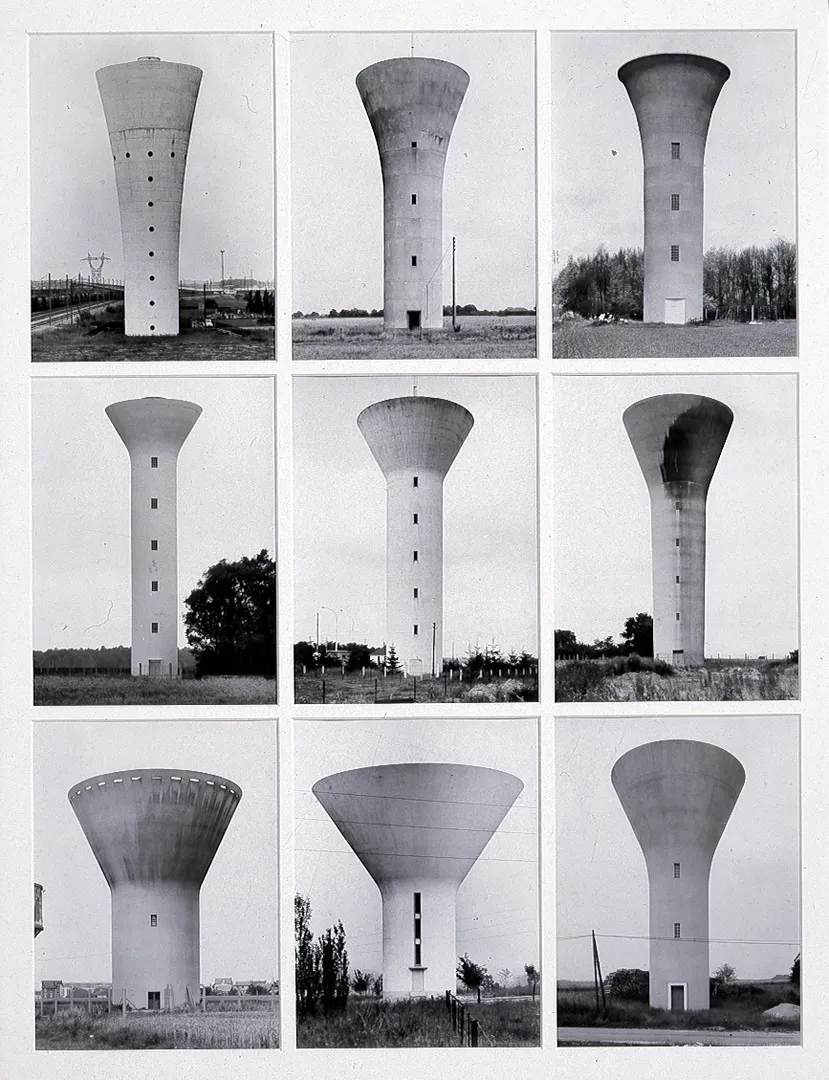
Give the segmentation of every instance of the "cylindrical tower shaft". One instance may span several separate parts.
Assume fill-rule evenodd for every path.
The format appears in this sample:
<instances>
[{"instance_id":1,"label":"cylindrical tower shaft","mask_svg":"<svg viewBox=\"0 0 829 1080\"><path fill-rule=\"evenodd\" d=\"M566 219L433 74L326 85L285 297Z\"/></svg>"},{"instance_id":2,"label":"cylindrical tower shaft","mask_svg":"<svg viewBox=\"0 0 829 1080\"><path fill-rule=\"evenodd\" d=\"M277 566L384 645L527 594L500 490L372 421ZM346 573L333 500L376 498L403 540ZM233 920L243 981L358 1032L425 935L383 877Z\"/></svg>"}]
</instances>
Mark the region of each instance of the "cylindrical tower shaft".
<instances>
[{"instance_id":1,"label":"cylindrical tower shaft","mask_svg":"<svg viewBox=\"0 0 829 1080\"><path fill-rule=\"evenodd\" d=\"M200 406L186 401L151 397L115 403L106 408L106 413L129 451L131 467L131 539L132 611L131 670L133 675L173 677L178 676L178 643L179 609L177 564L177 462L180 449L202 411Z\"/></svg>"},{"instance_id":2,"label":"cylindrical tower shaft","mask_svg":"<svg viewBox=\"0 0 829 1080\"><path fill-rule=\"evenodd\" d=\"M378 886L383 900L383 994L391 998L441 994L454 988L456 963L455 913L458 888L524 787L521 781L508 773L474 766L430 763L404 763L369 767L328 776L314 784L312 790Z\"/></svg>"},{"instance_id":3,"label":"cylindrical tower shaft","mask_svg":"<svg viewBox=\"0 0 829 1080\"><path fill-rule=\"evenodd\" d=\"M473 416L463 407L447 400L423 397L408 397L384 400L360 412L357 423L385 477L387 485L387 595L386 646L393 646L408 674L441 674L443 655L443 481L473 425Z\"/></svg>"},{"instance_id":4,"label":"cylindrical tower shaft","mask_svg":"<svg viewBox=\"0 0 829 1080\"><path fill-rule=\"evenodd\" d=\"M438 59L411 57L385 60L361 71L355 80L375 135L380 156L384 193L384 325L386 329L443 328L442 258L443 254L443 179L450 136L469 81L468 73L455 65Z\"/></svg>"},{"instance_id":5,"label":"cylindrical tower shaft","mask_svg":"<svg viewBox=\"0 0 829 1080\"><path fill-rule=\"evenodd\" d=\"M154 57L142 57L138 61L101 68L96 73L113 155L121 221L124 264L125 333L129 336L177 335L179 331L179 236L185 167L194 112L202 75L201 69L188 65L163 62Z\"/></svg>"},{"instance_id":6,"label":"cylindrical tower shaft","mask_svg":"<svg viewBox=\"0 0 829 1080\"><path fill-rule=\"evenodd\" d=\"M703 262L704 162L706 140L713 108L730 71L724 64L710 58L687 54L660 54L636 58L622 66L617 74L627 91L636 114L641 138L644 163L644 322L683 323L703 318Z\"/></svg>"},{"instance_id":7,"label":"cylindrical tower shaft","mask_svg":"<svg viewBox=\"0 0 829 1080\"><path fill-rule=\"evenodd\" d=\"M645 856L649 880L650 998L651 1007L683 1011L709 1008L709 877L713 855L744 784L745 774L741 763L727 751L710 744L686 740L667 740L640 745L622 756L613 767L611 780Z\"/></svg>"},{"instance_id":8,"label":"cylindrical tower shaft","mask_svg":"<svg viewBox=\"0 0 829 1080\"><path fill-rule=\"evenodd\" d=\"M200 979L199 924L199 891L242 794L237 785L221 777L190 770L140 769L94 776L69 789L70 802L111 890L113 1001L120 1002L124 995L135 1008L172 1008L198 999Z\"/></svg>"},{"instance_id":9,"label":"cylindrical tower shaft","mask_svg":"<svg viewBox=\"0 0 829 1080\"><path fill-rule=\"evenodd\" d=\"M673 394L647 398L627 408L622 419L646 480L651 502L654 655L679 666L700 665L704 662L705 615L706 506L708 489L734 417L729 407L711 398L685 394Z\"/></svg>"}]
</instances>

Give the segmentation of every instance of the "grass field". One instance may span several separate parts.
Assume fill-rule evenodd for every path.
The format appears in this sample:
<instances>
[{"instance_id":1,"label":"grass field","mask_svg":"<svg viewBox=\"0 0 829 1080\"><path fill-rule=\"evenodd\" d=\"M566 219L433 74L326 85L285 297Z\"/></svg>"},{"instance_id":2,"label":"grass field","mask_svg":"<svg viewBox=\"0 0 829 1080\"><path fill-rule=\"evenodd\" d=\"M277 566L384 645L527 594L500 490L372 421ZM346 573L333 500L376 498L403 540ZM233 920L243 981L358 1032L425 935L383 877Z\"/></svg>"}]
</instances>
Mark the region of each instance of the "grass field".
<instances>
[{"instance_id":1,"label":"grass field","mask_svg":"<svg viewBox=\"0 0 829 1080\"><path fill-rule=\"evenodd\" d=\"M743 664L732 661L707 661L704 668L671 668L667 665L658 665L653 671L653 662L636 656L579 661L560 661L556 663L555 694L557 701L744 701L798 699L799 673L798 664L785 661L749 661Z\"/></svg>"},{"instance_id":2,"label":"grass field","mask_svg":"<svg viewBox=\"0 0 829 1080\"><path fill-rule=\"evenodd\" d=\"M493 679L490 683L482 680L469 682L439 678L418 678L415 690L412 679L398 676L376 678L377 704L401 703L460 702L477 703L538 700L538 684L537 677ZM375 704L375 676L363 677L357 673L342 675L338 671L325 676L324 704ZM300 704L323 704L323 681L318 673L295 676L295 703Z\"/></svg>"},{"instance_id":3,"label":"grass field","mask_svg":"<svg viewBox=\"0 0 829 1080\"><path fill-rule=\"evenodd\" d=\"M35 1049L55 1050L172 1049L206 1049L237 1048L270 1049L279 1046L278 1011L267 1008L252 1011L204 1013L196 1012L139 1012L90 1018L83 1009L69 1010L54 1017L35 1018Z\"/></svg>"},{"instance_id":4,"label":"grass field","mask_svg":"<svg viewBox=\"0 0 829 1080\"><path fill-rule=\"evenodd\" d=\"M387 1002L355 999L351 998L345 1012L334 1016L305 1018L297 1020L297 1046L301 1048L446 1047L459 1045L458 1034L452 1030L451 1018L444 1000L438 999ZM469 1013L480 1023L479 1048L495 1047L540 1046L540 999L517 998L511 1001L484 1001L479 1005L470 1000L468 1004Z\"/></svg>"},{"instance_id":5,"label":"grass field","mask_svg":"<svg viewBox=\"0 0 829 1080\"><path fill-rule=\"evenodd\" d=\"M650 1008L647 1004L615 998L607 998L607 1018L597 1018L594 988L559 988L557 996L557 1023L559 1027L585 1027L592 1026L634 1028L673 1028L685 1030L707 1029L742 1030L799 1030L799 1021L770 1021L761 1015L764 1011L784 1001L791 1001L794 996L789 984L780 984L773 987L762 983L751 989L757 991L737 1000L721 1000L713 996L711 1009L685 1012Z\"/></svg>"},{"instance_id":6,"label":"grass field","mask_svg":"<svg viewBox=\"0 0 829 1080\"><path fill-rule=\"evenodd\" d=\"M579 320L567 320L553 325L553 356L559 358L667 357L795 356L797 352L797 324L795 320L761 323L754 325L726 321L684 326L640 323L595 323Z\"/></svg>"},{"instance_id":7,"label":"grass field","mask_svg":"<svg viewBox=\"0 0 829 1080\"><path fill-rule=\"evenodd\" d=\"M477 316L459 318L460 330L456 333L451 330L451 318L444 318L444 331L400 332L388 333L383 330L382 318L346 318L294 319L292 325L294 360L318 360L352 358L371 359L447 359L530 358L536 356L536 332L534 316Z\"/></svg>"},{"instance_id":8,"label":"grass field","mask_svg":"<svg viewBox=\"0 0 829 1080\"><path fill-rule=\"evenodd\" d=\"M213 361L274 360L274 329L263 327L250 337L243 337L233 333L207 328L184 330L177 337L141 338L128 338L122 333L108 330L92 334L82 327L67 327L32 335L32 362L110 361Z\"/></svg>"},{"instance_id":9,"label":"grass field","mask_svg":"<svg viewBox=\"0 0 829 1080\"><path fill-rule=\"evenodd\" d=\"M251 676L218 676L201 679L169 679L142 677L73 676L34 676L34 704L48 706L107 705L239 705L272 704L276 699L276 687L275 680Z\"/></svg>"}]
</instances>

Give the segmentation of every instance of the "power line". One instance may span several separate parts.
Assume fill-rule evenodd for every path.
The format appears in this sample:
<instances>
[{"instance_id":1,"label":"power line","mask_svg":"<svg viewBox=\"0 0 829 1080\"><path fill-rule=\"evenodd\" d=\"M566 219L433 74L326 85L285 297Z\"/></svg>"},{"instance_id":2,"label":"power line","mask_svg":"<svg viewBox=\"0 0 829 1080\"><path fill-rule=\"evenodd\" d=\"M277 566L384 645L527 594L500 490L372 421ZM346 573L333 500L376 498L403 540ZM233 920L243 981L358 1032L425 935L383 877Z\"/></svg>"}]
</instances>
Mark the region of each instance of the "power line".
<instances>
[{"instance_id":1,"label":"power line","mask_svg":"<svg viewBox=\"0 0 829 1080\"><path fill-rule=\"evenodd\" d=\"M757 945L773 945L799 947L800 941L762 939L730 939L710 937L706 938L695 937L691 938L682 938L642 935L608 934L596 933L596 938L653 941L678 941L704 943L744 944ZM570 941L590 939L591 933L569 936L557 936L557 941Z\"/></svg>"},{"instance_id":2,"label":"power line","mask_svg":"<svg viewBox=\"0 0 829 1080\"><path fill-rule=\"evenodd\" d=\"M417 824L406 824L400 822L392 824L388 823L380 823L390 827L416 829L424 829L455 832L459 831L472 832L491 832L490 828L479 829L456 826L425 825ZM310 816L297 818L296 821L313 821L348 825L371 826L379 825L376 821L360 821L328 817L324 819ZM537 835L537 830L505 830L497 829L497 835Z\"/></svg>"},{"instance_id":3,"label":"power line","mask_svg":"<svg viewBox=\"0 0 829 1080\"><path fill-rule=\"evenodd\" d=\"M537 859L515 859L474 857L469 855L461 856L431 855L402 854L394 852L372 851L358 851L354 849L347 850L301 848L297 847L295 851L310 853L327 853L340 855L345 854L369 855L396 858L411 858L434 859L457 861L472 861L473 863L488 862L520 863L537 864Z\"/></svg>"},{"instance_id":4,"label":"power line","mask_svg":"<svg viewBox=\"0 0 829 1080\"><path fill-rule=\"evenodd\" d=\"M526 803L519 806L513 803L502 803L474 800L434 799L430 799L413 796L397 796L382 794L361 793L350 791L325 790L319 793L326 795L340 795L352 798L363 798L388 801L421 802L434 804L484 806L504 808L529 809L537 809L537 807ZM303 793L311 794L318 798L317 794L310 789L303 789Z\"/></svg>"}]
</instances>

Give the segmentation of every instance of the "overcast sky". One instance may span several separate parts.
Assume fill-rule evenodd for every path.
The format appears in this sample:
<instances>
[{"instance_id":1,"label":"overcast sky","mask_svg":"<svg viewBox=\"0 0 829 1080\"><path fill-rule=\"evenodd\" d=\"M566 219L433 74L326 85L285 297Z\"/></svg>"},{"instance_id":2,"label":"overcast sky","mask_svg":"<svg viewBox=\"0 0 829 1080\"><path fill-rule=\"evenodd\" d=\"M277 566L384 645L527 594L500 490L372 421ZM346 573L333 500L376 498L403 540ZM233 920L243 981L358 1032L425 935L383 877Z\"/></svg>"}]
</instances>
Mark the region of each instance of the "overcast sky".
<instances>
[{"instance_id":1,"label":"overcast sky","mask_svg":"<svg viewBox=\"0 0 829 1080\"><path fill-rule=\"evenodd\" d=\"M130 644L130 468L128 451L104 411L109 403L148 396L184 399L201 405L203 411L185 442L178 459L178 566L180 606L206 570L224 557L231 562L266 549L275 556L274 501L273 379L266 378L167 378L139 379L50 378L33 380L33 648L121 646ZM186 645L182 620L179 630L179 645Z\"/></svg>"},{"instance_id":2,"label":"overcast sky","mask_svg":"<svg viewBox=\"0 0 829 1080\"><path fill-rule=\"evenodd\" d=\"M730 940L710 943L710 972L728 962L742 979L760 979L788 973L799 948L799 782L798 717L792 716L702 718L561 718L556 721L556 796L557 978L592 981L591 929L596 931L604 974L622 967L648 968L648 878L643 854L611 783L611 769L621 755L639 744L664 739L689 739L716 744L737 757L745 769L746 781L715 853L710 882L710 937ZM747 940L784 944L738 944ZM630 935L637 940L598 935Z\"/></svg>"},{"instance_id":3,"label":"overcast sky","mask_svg":"<svg viewBox=\"0 0 829 1080\"><path fill-rule=\"evenodd\" d=\"M105 722L38 723L34 725L34 876L44 887L43 911L44 929L34 943L36 987L42 979L109 982L111 978L111 931L110 890L67 798L70 787L91 776L116 770L155 767L188 769L216 774L240 784L242 796L201 889L201 979L207 984L224 975L239 980L277 978L276 834L274 726L268 722Z\"/></svg>"},{"instance_id":4,"label":"overcast sky","mask_svg":"<svg viewBox=\"0 0 829 1080\"><path fill-rule=\"evenodd\" d=\"M298 722L295 726L295 798L296 890L311 899L315 935L342 919L351 969L382 971L382 908L379 889L311 791L314 782L340 770L403 762L434 762L475 765L509 772L524 782L524 789L460 887L457 908L457 951L486 966L494 978L504 966L523 979L525 963L539 964L538 920L537 721L509 721L385 720L335 722Z\"/></svg>"},{"instance_id":5,"label":"overcast sky","mask_svg":"<svg viewBox=\"0 0 829 1080\"><path fill-rule=\"evenodd\" d=\"M473 427L448 474L444 486L444 655L465 656L469 645L495 642L505 652L527 650L537 655L536 444L536 380L527 376L471 377L418 376L418 395L445 398L467 407L475 419ZM372 646L382 645L385 633L385 543L386 497L384 477L356 424L361 409L384 399L413 394L410 377L301 377L294 379L294 504L295 640L314 640L316 612L320 612L320 638L364 642Z\"/></svg>"},{"instance_id":6,"label":"overcast sky","mask_svg":"<svg viewBox=\"0 0 829 1080\"><path fill-rule=\"evenodd\" d=\"M651 565L650 500L645 481L622 421L623 410L638 400L662 393L704 394L726 403L735 417L708 492L707 515L706 655L782 655L798 647L797 515L797 427L796 378L791 375L703 375L562 377L554 379L554 616L556 628L573 630L580 641L588 642L611 635L618 639L627 618L639 612L653 613Z\"/></svg>"},{"instance_id":7,"label":"overcast sky","mask_svg":"<svg viewBox=\"0 0 829 1080\"><path fill-rule=\"evenodd\" d=\"M535 305L535 150L534 37L531 33L400 34L343 34L295 34L291 38L293 310L327 312L333 307L383 308L383 214L381 169L375 139L354 81L359 71L373 63L396 57L414 56L442 59L463 67L471 79L450 140L444 182L444 248L457 236L457 302L492 309ZM444 263L444 295L448 304L451 293L451 258Z\"/></svg>"},{"instance_id":8,"label":"overcast sky","mask_svg":"<svg viewBox=\"0 0 829 1080\"><path fill-rule=\"evenodd\" d=\"M795 40L793 32L683 32L553 33L552 38L553 193L553 245L563 266L570 257L592 253L603 242L610 251L643 245L643 168L640 138L635 113L617 71L622 64L638 56L662 52L687 52L705 55L725 63L732 70L713 110L706 151L704 247L765 245L780 237L795 240Z\"/></svg>"},{"instance_id":9,"label":"overcast sky","mask_svg":"<svg viewBox=\"0 0 829 1080\"><path fill-rule=\"evenodd\" d=\"M32 279L89 273L86 254L110 256L103 269L104 277L124 278L118 203L108 133L94 71L151 54L169 62L191 64L203 69L203 75L194 117L185 176L180 256L180 277L189 280L221 279L220 249L225 249L225 276L274 279L273 219L274 166L273 123L273 47L271 34L204 34L139 34L33 35L30 39L30 70Z\"/></svg>"}]
</instances>

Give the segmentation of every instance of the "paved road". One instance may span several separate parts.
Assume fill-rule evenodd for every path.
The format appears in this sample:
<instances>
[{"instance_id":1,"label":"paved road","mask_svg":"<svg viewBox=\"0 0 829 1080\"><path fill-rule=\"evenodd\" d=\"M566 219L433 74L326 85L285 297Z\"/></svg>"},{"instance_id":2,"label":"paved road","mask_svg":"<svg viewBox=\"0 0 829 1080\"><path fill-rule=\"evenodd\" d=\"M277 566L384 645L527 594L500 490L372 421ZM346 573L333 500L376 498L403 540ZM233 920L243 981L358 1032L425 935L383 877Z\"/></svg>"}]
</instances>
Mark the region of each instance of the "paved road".
<instances>
[{"instance_id":1,"label":"paved road","mask_svg":"<svg viewBox=\"0 0 829 1080\"><path fill-rule=\"evenodd\" d=\"M800 1045L800 1033L788 1031L732 1031L661 1029L644 1029L577 1027L558 1027L558 1045L634 1045L653 1046L676 1045L727 1046L769 1046Z\"/></svg>"},{"instance_id":2,"label":"paved road","mask_svg":"<svg viewBox=\"0 0 829 1080\"><path fill-rule=\"evenodd\" d=\"M31 314L31 328L33 334L46 331L70 324L77 321L79 306L75 305L71 308L57 309L51 312L40 312ZM118 301L95 301L81 304L79 309L90 312L101 310Z\"/></svg>"}]
</instances>

